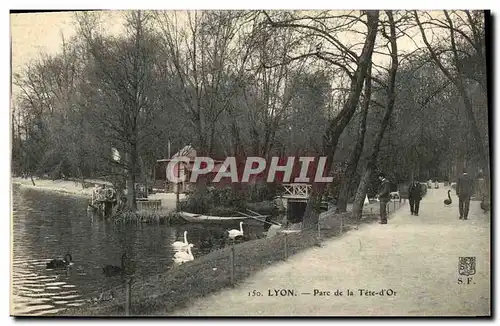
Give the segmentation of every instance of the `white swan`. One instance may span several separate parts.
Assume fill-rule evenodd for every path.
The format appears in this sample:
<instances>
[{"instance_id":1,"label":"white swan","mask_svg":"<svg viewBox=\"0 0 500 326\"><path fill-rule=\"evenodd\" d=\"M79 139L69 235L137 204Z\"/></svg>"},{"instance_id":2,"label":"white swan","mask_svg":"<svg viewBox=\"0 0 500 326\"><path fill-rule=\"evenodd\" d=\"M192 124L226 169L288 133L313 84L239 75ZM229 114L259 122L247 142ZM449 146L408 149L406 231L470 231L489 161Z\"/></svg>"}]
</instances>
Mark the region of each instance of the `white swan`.
<instances>
[{"instance_id":1,"label":"white swan","mask_svg":"<svg viewBox=\"0 0 500 326\"><path fill-rule=\"evenodd\" d=\"M189 245L187 238L187 231L184 231L184 241L176 241L173 243L172 244L173 248L178 250L187 249Z\"/></svg>"},{"instance_id":2,"label":"white swan","mask_svg":"<svg viewBox=\"0 0 500 326\"><path fill-rule=\"evenodd\" d=\"M194 260L194 257L191 251L191 249L193 246L193 244L189 244L187 247L187 251L176 252L173 259L176 263L183 263L185 262Z\"/></svg>"},{"instance_id":3,"label":"white swan","mask_svg":"<svg viewBox=\"0 0 500 326\"><path fill-rule=\"evenodd\" d=\"M243 236L243 222L240 222L240 230L234 229L227 231L229 234L229 238L234 239L239 236Z\"/></svg>"}]
</instances>

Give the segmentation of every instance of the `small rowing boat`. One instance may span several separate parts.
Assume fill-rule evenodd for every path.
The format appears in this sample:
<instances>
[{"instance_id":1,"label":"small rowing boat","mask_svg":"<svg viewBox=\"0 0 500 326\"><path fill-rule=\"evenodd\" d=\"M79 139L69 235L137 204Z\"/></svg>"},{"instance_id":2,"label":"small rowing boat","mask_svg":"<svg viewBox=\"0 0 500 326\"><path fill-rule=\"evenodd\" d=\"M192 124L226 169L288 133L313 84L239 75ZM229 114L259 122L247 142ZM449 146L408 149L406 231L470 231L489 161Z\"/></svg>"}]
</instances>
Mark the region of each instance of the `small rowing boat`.
<instances>
[{"instance_id":1,"label":"small rowing boat","mask_svg":"<svg viewBox=\"0 0 500 326\"><path fill-rule=\"evenodd\" d=\"M228 217L214 216L184 212L180 211L182 212L177 213L185 220L192 223L210 223L233 222L238 222L246 220L255 219L250 216L240 216ZM260 215L257 217L265 219L269 215Z\"/></svg>"}]
</instances>

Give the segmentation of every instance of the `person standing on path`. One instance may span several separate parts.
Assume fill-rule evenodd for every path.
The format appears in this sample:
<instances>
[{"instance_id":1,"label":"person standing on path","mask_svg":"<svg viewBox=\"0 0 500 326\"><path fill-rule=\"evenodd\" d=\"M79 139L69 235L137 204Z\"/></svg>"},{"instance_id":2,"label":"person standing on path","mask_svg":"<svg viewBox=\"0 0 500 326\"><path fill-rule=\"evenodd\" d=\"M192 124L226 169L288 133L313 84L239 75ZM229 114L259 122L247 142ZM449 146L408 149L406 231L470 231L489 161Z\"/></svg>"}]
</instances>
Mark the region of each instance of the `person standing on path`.
<instances>
[{"instance_id":1,"label":"person standing on path","mask_svg":"<svg viewBox=\"0 0 500 326\"><path fill-rule=\"evenodd\" d=\"M411 215L419 216L418 215L420 202L422 198L422 187L420 183L419 182L413 181L412 183L411 181L408 191L408 195L410 207Z\"/></svg>"},{"instance_id":2,"label":"person standing on path","mask_svg":"<svg viewBox=\"0 0 500 326\"><path fill-rule=\"evenodd\" d=\"M378 196L380 203L380 215L381 219L380 224L387 224L387 203L389 202L390 198L390 184L389 180L387 180L384 173L379 173L379 179L381 182L380 188L379 189Z\"/></svg>"},{"instance_id":3,"label":"person standing on path","mask_svg":"<svg viewBox=\"0 0 500 326\"><path fill-rule=\"evenodd\" d=\"M489 188L487 180L484 175L482 171L481 170L478 174L476 187L475 188L477 197L480 199L480 205L481 209L485 212L489 211L490 207L490 199Z\"/></svg>"},{"instance_id":4,"label":"person standing on path","mask_svg":"<svg viewBox=\"0 0 500 326\"><path fill-rule=\"evenodd\" d=\"M469 211L470 201L473 191L473 182L472 178L468 175L466 170L464 168L463 174L458 179L456 189L456 193L459 198L459 211L460 215L459 219L467 220Z\"/></svg>"}]
</instances>

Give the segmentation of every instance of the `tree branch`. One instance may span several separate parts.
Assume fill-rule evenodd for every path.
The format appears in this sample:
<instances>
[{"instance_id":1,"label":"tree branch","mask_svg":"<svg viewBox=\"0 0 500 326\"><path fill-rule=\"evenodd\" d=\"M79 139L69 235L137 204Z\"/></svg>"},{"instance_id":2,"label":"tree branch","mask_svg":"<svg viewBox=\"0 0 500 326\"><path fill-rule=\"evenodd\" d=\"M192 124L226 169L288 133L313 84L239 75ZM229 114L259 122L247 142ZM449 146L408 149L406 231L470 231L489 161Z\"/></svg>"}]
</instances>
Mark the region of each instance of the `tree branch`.
<instances>
[{"instance_id":1,"label":"tree branch","mask_svg":"<svg viewBox=\"0 0 500 326\"><path fill-rule=\"evenodd\" d=\"M265 10L263 12L267 19L269 24L273 27L284 27L301 28L315 31L321 35L321 37L328 41L334 46L340 50L345 52L348 56L349 55L354 62L358 63L359 59L356 53L350 50L338 40L329 33L319 28L312 26L305 25L288 22L274 22Z\"/></svg>"}]
</instances>

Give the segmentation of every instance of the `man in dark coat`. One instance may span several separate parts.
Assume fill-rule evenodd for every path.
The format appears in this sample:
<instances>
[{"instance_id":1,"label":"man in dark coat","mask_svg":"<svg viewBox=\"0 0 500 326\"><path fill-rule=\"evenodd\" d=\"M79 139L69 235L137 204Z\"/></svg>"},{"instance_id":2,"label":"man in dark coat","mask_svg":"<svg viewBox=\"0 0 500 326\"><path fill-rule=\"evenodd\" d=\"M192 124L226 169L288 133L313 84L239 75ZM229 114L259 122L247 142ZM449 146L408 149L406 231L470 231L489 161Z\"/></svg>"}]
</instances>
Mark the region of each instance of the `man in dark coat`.
<instances>
[{"instance_id":1,"label":"man in dark coat","mask_svg":"<svg viewBox=\"0 0 500 326\"><path fill-rule=\"evenodd\" d=\"M456 189L456 193L459 198L459 211L460 215L459 219L467 220L468 216L470 201L471 197L473 193L473 182L472 178L468 175L466 170L464 168L463 175L459 177L457 182Z\"/></svg>"},{"instance_id":2,"label":"man in dark coat","mask_svg":"<svg viewBox=\"0 0 500 326\"><path fill-rule=\"evenodd\" d=\"M408 191L411 215L419 216L418 215L420 202L422 198L422 187L420 183L415 181L414 181L410 183L410 185Z\"/></svg>"},{"instance_id":3,"label":"man in dark coat","mask_svg":"<svg viewBox=\"0 0 500 326\"><path fill-rule=\"evenodd\" d=\"M386 179L385 174L381 173L379 175L379 179L381 182L381 184L379 188L378 196L380 203L380 215L381 219L380 223L383 224L387 224L387 203L389 202L390 198L390 184L389 180Z\"/></svg>"}]
</instances>

